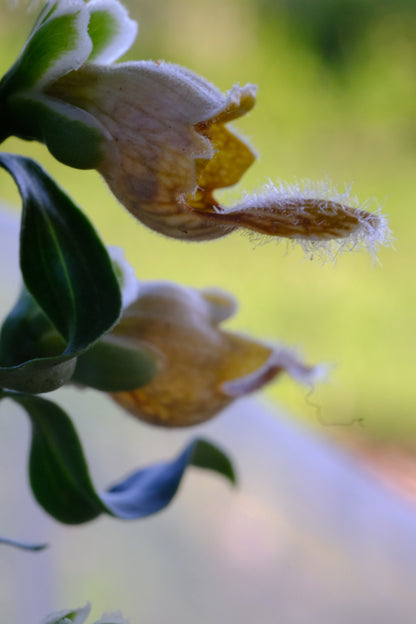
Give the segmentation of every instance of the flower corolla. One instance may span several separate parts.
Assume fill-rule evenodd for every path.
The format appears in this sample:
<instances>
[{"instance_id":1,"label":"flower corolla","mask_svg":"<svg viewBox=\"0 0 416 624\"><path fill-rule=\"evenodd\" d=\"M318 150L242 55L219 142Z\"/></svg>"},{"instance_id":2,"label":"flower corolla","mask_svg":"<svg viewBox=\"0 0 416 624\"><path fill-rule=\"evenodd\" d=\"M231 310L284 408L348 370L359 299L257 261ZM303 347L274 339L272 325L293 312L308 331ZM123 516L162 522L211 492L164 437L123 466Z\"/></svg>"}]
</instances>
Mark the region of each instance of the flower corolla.
<instances>
[{"instance_id":1,"label":"flower corolla","mask_svg":"<svg viewBox=\"0 0 416 624\"><path fill-rule=\"evenodd\" d=\"M220 324L235 313L237 302L227 293L215 289L197 290L166 282L140 283L139 293L135 301L124 311L121 321L109 336L130 347L149 351L156 360L158 369L150 383L132 391L112 393L112 398L125 409L138 418L153 424L169 427L190 426L206 421L228 406L236 399L259 389L285 371L300 382L311 383L316 379L320 369L306 365L292 352L286 348L270 346L241 335L223 330Z\"/></svg>"},{"instance_id":2,"label":"flower corolla","mask_svg":"<svg viewBox=\"0 0 416 624\"><path fill-rule=\"evenodd\" d=\"M243 87L236 85L225 95L213 85L185 68L161 61L143 61L112 64L132 45L138 27L117 0L58 0L45 5L19 58L0 84L0 110L3 122L0 133L5 137L11 134L44 142L57 159L73 167L97 169L104 177L115 196L140 221L151 229L174 238L197 241L218 238L240 228L258 233L300 242L309 253L322 246L331 252L343 248L353 249L363 244L373 250L388 241L388 229L385 218L349 202L348 194L334 193L329 187L316 189L270 185L262 193L249 196L231 208L223 206L214 196L215 190L235 185L255 159L254 151L226 125L250 111L255 103L256 88L250 84Z\"/></svg>"}]
</instances>

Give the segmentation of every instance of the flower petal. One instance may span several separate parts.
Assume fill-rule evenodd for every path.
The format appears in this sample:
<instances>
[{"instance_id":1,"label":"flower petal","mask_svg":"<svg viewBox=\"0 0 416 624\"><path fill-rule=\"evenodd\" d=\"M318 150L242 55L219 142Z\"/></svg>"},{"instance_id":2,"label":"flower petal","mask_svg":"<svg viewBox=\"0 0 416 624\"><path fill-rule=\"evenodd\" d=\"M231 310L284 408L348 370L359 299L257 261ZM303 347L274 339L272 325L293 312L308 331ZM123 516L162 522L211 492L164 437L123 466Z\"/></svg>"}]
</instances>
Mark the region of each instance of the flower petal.
<instances>
[{"instance_id":1,"label":"flower petal","mask_svg":"<svg viewBox=\"0 0 416 624\"><path fill-rule=\"evenodd\" d=\"M214 156L210 160L200 159L196 160L196 174L198 187L208 191L231 186L237 183L248 168L255 161L255 156L250 148L234 134L227 129L223 124L215 124L207 125L205 121L204 128L199 123L197 127L201 134L209 139L215 150ZM188 199L188 203L192 202Z\"/></svg>"},{"instance_id":2,"label":"flower petal","mask_svg":"<svg viewBox=\"0 0 416 624\"><path fill-rule=\"evenodd\" d=\"M116 611L118 612L108 613L104 614L95 624L130 624L123 617L121 611Z\"/></svg>"},{"instance_id":3,"label":"flower petal","mask_svg":"<svg viewBox=\"0 0 416 624\"><path fill-rule=\"evenodd\" d=\"M89 12L83 0L58 0L54 2L48 2L43 8L32 32L16 62L2 80L1 87L3 97L14 91L26 90L33 88L40 89L72 70L78 69L87 59L92 49L92 43L88 33Z\"/></svg>"},{"instance_id":4,"label":"flower petal","mask_svg":"<svg viewBox=\"0 0 416 624\"><path fill-rule=\"evenodd\" d=\"M93 49L87 61L100 64L108 64L112 63L124 54L132 45L136 37L138 29L137 23L129 17L128 13L124 6L119 2L115 0L92 0L86 5L90 13L90 19L88 31L92 41Z\"/></svg>"},{"instance_id":5,"label":"flower petal","mask_svg":"<svg viewBox=\"0 0 416 624\"><path fill-rule=\"evenodd\" d=\"M281 372L285 371L297 381L307 384L312 384L323 377L325 370L322 366L312 367L307 365L293 352L285 348L277 348L274 350L269 350L269 356L265 362L254 371L239 378L223 383L222 388L225 393L231 397L236 398L255 391L262 387Z\"/></svg>"},{"instance_id":6,"label":"flower petal","mask_svg":"<svg viewBox=\"0 0 416 624\"><path fill-rule=\"evenodd\" d=\"M54 613L51 614L44 619L40 624L84 624L90 612L91 608L91 604L87 603L84 608L73 609L69 609Z\"/></svg>"},{"instance_id":7,"label":"flower petal","mask_svg":"<svg viewBox=\"0 0 416 624\"><path fill-rule=\"evenodd\" d=\"M213 324L217 324L233 316L238 308L238 303L234 296L229 293L216 288L206 288L199 292L209 307L211 321Z\"/></svg>"}]
</instances>

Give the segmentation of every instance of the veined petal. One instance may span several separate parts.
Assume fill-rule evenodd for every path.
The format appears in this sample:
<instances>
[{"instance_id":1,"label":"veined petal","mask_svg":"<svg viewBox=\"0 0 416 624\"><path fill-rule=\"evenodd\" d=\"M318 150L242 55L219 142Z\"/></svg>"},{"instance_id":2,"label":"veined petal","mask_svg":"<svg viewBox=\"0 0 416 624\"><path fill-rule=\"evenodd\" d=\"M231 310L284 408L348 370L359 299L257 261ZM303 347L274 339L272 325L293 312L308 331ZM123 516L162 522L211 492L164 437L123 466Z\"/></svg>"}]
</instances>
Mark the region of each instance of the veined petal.
<instances>
[{"instance_id":1,"label":"veined petal","mask_svg":"<svg viewBox=\"0 0 416 624\"><path fill-rule=\"evenodd\" d=\"M58 0L54 2L50 2L43 8L32 32L16 62L4 77L0 85L3 97L13 92L35 88L39 90L70 71L77 69L86 61L92 50L92 43L88 33L89 12L83 0Z\"/></svg>"},{"instance_id":2,"label":"veined petal","mask_svg":"<svg viewBox=\"0 0 416 624\"><path fill-rule=\"evenodd\" d=\"M92 41L93 49L87 61L100 64L108 64L113 62L123 55L132 45L136 37L138 29L137 23L129 17L128 13L124 6L116 0L92 0L86 5L90 13L90 19L88 29L89 34Z\"/></svg>"},{"instance_id":3,"label":"veined petal","mask_svg":"<svg viewBox=\"0 0 416 624\"><path fill-rule=\"evenodd\" d=\"M204 218L193 210L194 206L205 209L199 198L200 193L211 195L214 185L218 188L236 183L255 157L248 146L226 128L224 124L247 112L255 103L255 88L251 85L233 88L228 95L224 95L208 82L189 71L169 63L143 62L127 63L111 68L88 65L56 82L49 91L53 96L67 101L90 112L106 127L118 148L120 156L119 163L109 158L100 165L99 169L117 198L145 225L171 237L198 240L222 236L232 229Z\"/></svg>"}]
</instances>

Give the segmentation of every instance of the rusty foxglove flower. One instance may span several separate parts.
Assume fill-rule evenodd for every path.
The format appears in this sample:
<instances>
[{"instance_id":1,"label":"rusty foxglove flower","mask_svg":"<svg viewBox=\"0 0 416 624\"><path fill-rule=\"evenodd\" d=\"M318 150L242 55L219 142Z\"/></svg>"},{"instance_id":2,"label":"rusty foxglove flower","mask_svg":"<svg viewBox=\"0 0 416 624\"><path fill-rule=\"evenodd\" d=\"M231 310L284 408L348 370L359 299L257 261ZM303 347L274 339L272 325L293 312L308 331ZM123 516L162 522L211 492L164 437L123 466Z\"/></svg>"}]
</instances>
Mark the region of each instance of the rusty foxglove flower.
<instances>
[{"instance_id":1,"label":"rusty foxglove flower","mask_svg":"<svg viewBox=\"0 0 416 624\"><path fill-rule=\"evenodd\" d=\"M68 165L81 168L95 168L102 174L114 194L133 215L148 227L170 237L197 241L218 238L240 228L269 236L300 242L311 253L323 245L329 252L344 248L352 249L363 244L373 250L388 240L387 221L379 214L369 212L350 200L347 194L339 194L323 187L315 189L269 185L261 194L249 196L231 208L221 205L215 196L215 190L236 184L255 159L253 150L228 127L228 123L250 111L255 102L255 86L235 86L225 95L204 79L184 68L164 62L145 61L111 64L131 46L136 33L136 25L116 0L58 0L45 6L20 57L0 84L0 104L3 121L0 132L43 141L57 158Z\"/></svg>"},{"instance_id":2,"label":"rusty foxglove flower","mask_svg":"<svg viewBox=\"0 0 416 624\"><path fill-rule=\"evenodd\" d=\"M158 363L158 371L149 384L132 391L112 393L113 399L137 418L158 425L173 427L193 425L210 419L236 399L259 389L285 371L300 381L309 383L314 380L319 372L318 368L306 366L296 355L286 348L274 347L221 328L221 323L234 314L237 302L229 295L221 291L211 290L198 291L167 282L141 283L137 298L125 311L119 325L111 332L110 337L127 346L149 351Z\"/></svg>"}]
</instances>

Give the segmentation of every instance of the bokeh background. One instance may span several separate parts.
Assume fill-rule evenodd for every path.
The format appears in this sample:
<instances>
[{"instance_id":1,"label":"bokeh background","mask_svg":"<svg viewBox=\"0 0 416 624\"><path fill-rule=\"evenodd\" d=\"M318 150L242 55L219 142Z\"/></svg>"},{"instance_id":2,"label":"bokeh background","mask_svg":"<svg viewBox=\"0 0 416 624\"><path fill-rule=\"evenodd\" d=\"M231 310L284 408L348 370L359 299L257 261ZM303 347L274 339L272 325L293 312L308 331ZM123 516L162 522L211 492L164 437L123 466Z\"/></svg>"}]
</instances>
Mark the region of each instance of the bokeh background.
<instances>
[{"instance_id":1,"label":"bokeh background","mask_svg":"<svg viewBox=\"0 0 416 624\"><path fill-rule=\"evenodd\" d=\"M240 301L240 312L227 326L263 338L296 346L311 363L326 362L332 368L328 380L310 391L285 378L265 392L279 423L282 411L311 432L298 431L318 444L316 436L355 453L412 496L416 437L414 365L415 339L415 292L414 283L416 214L415 210L416 114L416 4L411 0L196 0L131 0L127 6L140 25L138 40L125 59L162 59L186 65L227 91L234 83L258 83L258 105L236 125L260 155L238 186L223 193L224 202L232 202L244 192L260 188L269 180L329 179L340 189L350 185L362 201L370 197L389 216L395 247L380 250L377 266L365 252L342 255L335 264L305 261L302 250L260 240L256 243L240 233L208 244L188 244L169 240L145 229L118 204L95 172L77 172L55 162L43 146L10 139L1 147L38 158L87 213L107 244L122 246L141 279L168 279L197 287L216 286L232 291ZM159 544L150 583L139 564L137 572L147 600L168 600L190 587L188 610L166 612L166 620L186 622L238 621L278 622L280 604L274 602L272 588L248 575L218 610L209 611L202 570L208 554L199 547L201 534L192 522L171 519L180 537L172 544L172 532L152 532L145 557L148 562L156 540ZM124 452L111 449L111 436L116 435L115 449L123 448L122 429L143 436L141 458L176 447L176 433L165 437L131 421L100 396L90 392L82 396L62 393L69 409L76 407L77 426L92 444L91 462L101 466L106 456ZM325 618L325 587L315 587L313 570L323 571L331 589L350 586L347 603L352 606L360 588L346 585L350 574L358 574L368 610L356 612L373 614L380 596L369 587L357 567L358 550L338 538L324 548L329 558L320 559L319 539L325 540L324 524L319 524L318 539L315 533L302 595L322 597L321 622L341 622L340 591L330 620ZM34 19L23 2L12 10L3 0L0 9L0 70L3 74L19 52ZM279 568L282 579L293 573L294 587L308 551L304 534L299 548L286 551L287 567ZM246 532L243 525L241 541L255 544L245 560L228 571L228 579L253 566L251 555L259 549L257 528ZM20 201L11 179L0 172L0 197L18 214ZM268 563L283 559L265 540L264 551L270 559L257 561L257 577L264 580L277 571ZM202 511L198 482L195 478L195 505L187 498L187 513L208 528L211 510ZM210 481L201 488L218 513L231 495L222 485L220 502L212 492L219 484ZM336 584L327 549L336 557L338 547L349 562ZM258 502L241 513L258 518L276 529L275 518ZM227 450L240 452L239 461L260 463L261 448L254 455L241 450L236 437L234 450L231 435ZM71 598L76 595L75 570L54 595L58 606L65 606L65 582L72 584ZM89 555L76 547L83 529L70 530L74 553L79 556L81 569ZM120 607L129 585L117 564L113 582L120 585ZM304 612L288 607L284 622L309 622ZM131 622L163 622L148 607ZM89 583L90 597L112 593L97 577L95 588ZM266 468L263 476L275 493L290 490L288 483L277 486ZM343 496L346 518L355 517L355 498ZM237 598L251 592L256 590L251 612ZM229 530L232 543L242 517L237 510ZM256 423L256 408L251 403L240 410ZM387 557L386 566L396 580L401 576ZM311 486L321 495L319 469ZM395 605L411 605L411 592L408 601L396 594ZM224 543L213 540L227 562ZM221 566L215 555L210 564L215 579L215 565ZM213 584L212 605L219 590L221 585ZM113 457L109 465L128 470ZM127 575L130 580L136 574L129 561ZM75 561L63 545L61 556ZM290 515L285 517L294 546ZM276 531L275 539L284 544L283 533ZM371 526L376 517L375 508L369 511ZM97 412L103 429L95 431ZM184 529L195 531L189 543ZM168 565L171 575L160 573ZM115 477L109 469L107 481Z\"/></svg>"},{"instance_id":2,"label":"bokeh background","mask_svg":"<svg viewBox=\"0 0 416 624\"><path fill-rule=\"evenodd\" d=\"M284 0L146 0L128 3L132 15L141 24L137 42L125 59L163 59L186 65L227 91L235 82L259 84L257 105L250 115L239 120L238 128L257 150L260 157L236 188L225 192L230 203L246 190L260 189L269 179L291 182L305 178L316 180L329 179L340 189L349 184L362 201L371 197L389 216L395 240L394 248L381 250L376 268L366 253L343 255L335 265L304 261L300 248L287 253L286 245L260 239L257 246L240 233L209 244L188 244L171 241L145 229L118 205L96 172L77 172L55 162L43 146L10 140L3 147L37 157L88 213L106 242L122 246L141 279L169 279L200 287L216 285L234 292L242 305L238 316L230 322L230 327L272 340L299 346L310 362L326 362L335 366L327 383L316 389L311 402L321 405L320 418L305 398L305 393L287 379L270 388L268 395L313 426L347 425L359 421L362 434L402 442L416 440L415 389L413 380L415 291L413 286L415 221L416 83L414 79L416 59L416 6L413 1L361 0ZM3 5L0 24L1 70L5 71L23 45L33 18L22 5L12 11ZM17 192L5 173L0 176L0 193L7 201L18 205Z\"/></svg>"}]
</instances>

